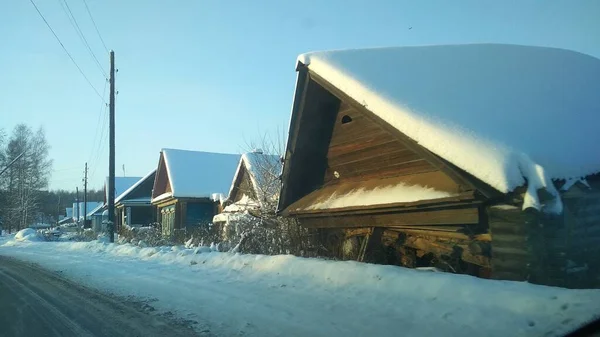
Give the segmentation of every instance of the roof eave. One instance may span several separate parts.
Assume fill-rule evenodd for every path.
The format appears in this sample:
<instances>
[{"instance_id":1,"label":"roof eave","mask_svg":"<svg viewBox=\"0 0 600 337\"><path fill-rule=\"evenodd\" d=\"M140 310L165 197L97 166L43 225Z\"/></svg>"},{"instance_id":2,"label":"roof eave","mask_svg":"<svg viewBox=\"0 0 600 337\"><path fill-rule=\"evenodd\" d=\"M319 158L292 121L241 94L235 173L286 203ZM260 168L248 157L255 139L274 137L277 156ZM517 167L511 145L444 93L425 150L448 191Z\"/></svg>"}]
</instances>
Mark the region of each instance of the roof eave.
<instances>
[{"instance_id":1,"label":"roof eave","mask_svg":"<svg viewBox=\"0 0 600 337\"><path fill-rule=\"evenodd\" d=\"M301 111L304 105L305 94L308 82L308 67L300 61L298 61L296 68L298 75L293 103L287 142L285 151L281 177L281 186L277 209L277 213L280 214L289 203L286 196L287 190L287 186L286 182L289 176L290 168L291 155L294 151L297 133L297 126Z\"/></svg>"}]
</instances>

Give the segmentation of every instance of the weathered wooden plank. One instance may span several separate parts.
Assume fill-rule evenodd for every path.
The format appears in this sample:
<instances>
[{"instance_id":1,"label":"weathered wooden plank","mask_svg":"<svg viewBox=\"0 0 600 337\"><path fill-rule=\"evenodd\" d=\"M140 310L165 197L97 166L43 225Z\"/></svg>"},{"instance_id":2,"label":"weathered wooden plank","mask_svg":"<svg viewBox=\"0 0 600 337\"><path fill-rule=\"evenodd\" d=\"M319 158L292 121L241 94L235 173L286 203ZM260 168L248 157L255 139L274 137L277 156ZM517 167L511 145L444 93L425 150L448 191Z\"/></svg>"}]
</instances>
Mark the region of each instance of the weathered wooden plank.
<instances>
[{"instance_id":1,"label":"weathered wooden plank","mask_svg":"<svg viewBox=\"0 0 600 337\"><path fill-rule=\"evenodd\" d=\"M491 268L490 259L488 256L473 254L466 245L463 245L448 243L437 241L433 238L419 237L412 236L407 238L402 244L404 246L427 252L431 252L438 256L448 255L449 256L455 256L459 252L460 256L457 256L466 262L467 262L484 267Z\"/></svg>"},{"instance_id":2,"label":"weathered wooden plank","mask_svg":"<svg viewBox=\"0 0 600 337\"><path fill-rule=\"evenodd\" d=\"M413 152L405 149L404 149L383 154L374 154L371 156L366 156L363 158L358 158L351 162L336 164L329 164L330 168L339 172L340 176L355 175L362 175L363 173L379 169L384 170L388 168L397 167L402 165L418 161L425 162L420 156ZM431 167L428 163L426 166Z\"/></svg>"},{"instance_id":3,"label":"weathered wooden plank","mask_svg":"<svg viewBox=\"0 0 600 337\"><path fill-rule=\"evenodd\" d=\"M301 217L323 217L324 214L333 216L352 215L404 213L415 212L431 212L446 209L455 210L459 208L463 209L468 208L478 207L480 202L470 198L467 194L452 197L413 202L403 202L386 204L368 205L336 208L320 209L311 209L306 206L313 205L316 200L311 198L303 199L291 206L288 214L292 214ZM472 222L468 222L463 224L472 224Z\"/></svg>"},{"instance_id":4,"label":"weathered wooden plank","mask_svg":"<svg viewBox=\"0 0 600 337\"><path fill-rule=\"evenodd\" d=\"M513 235L524 236L528 234L529 232L528 228L522 224L508 223L502 223L490 221L489 225L492 235Z\"/></svg>"},{"instance_id":5,"label":"weathered wooden plank","mask_svg":"<svg viewBox=\"0 0 600 337\"><path fill-rule=\"evenodd\" d=\"M381 139L388 141L396 140L389 134L376 125L366 125L358 130L358 128L353 132L337 133L334 137L333 133L329 144L329 148L328 152L335 152L343 149L346 151L353 148L353 146L357 146L361 143L365 142L374 141Z\"/></svg>"},{"instance_id":6,"label":"weathered wooden plank","mask_svg":"<svg viewBox=\"0 0 600 337\"><path fill-rule=\"evenodd\" d=\"M523 273L527 268L530 262L526 259L520 258L522 259L508 258L502 258L498 256L493 256L492 261L492 267L494 270L508 272Z\"/></svg>"},{"instance_id":7,"label":"weathered wooden plank","mask_svg":"<svg viewBox=\"0 0 600 337\"><path fill-rule=\"evenodd\" d=\"M413 185L426 186L433 188L440 191L444 191L453 194L464 192L460 188L456 183L441 171L431 171L417 174L410 174L386 178L378 177L366 180L365 176L338 178L332 180L328 182L328 185L350 184L354 186L359 186L368 189L379 186L403 184L409 186Z\"/></svg>"},{"instance_id":8,"label":"weathered wooden plank","mask_svg":"<svg viewBox=\"0 0 600 337\"><path fill-rule=\"evenodd\" d=\"M369 234L367 234L364 241L359 254L358 261L363 262L374 263L381 262L385 253L383 252L382 241L382 237L384 230L381 228L372 228Z\"/></svg>"},{"instance_id":9,"label":"weathered wooden plank","mask_svg":"<svg viewBox=\"0 0 600 337\"><path fill-rule=\"evenodd\" d=\"M363 236L371 233L372 232L372 228L370 227L367 227L363 228L353 228L347 229L345 230L345 234L346 238L356 236Z\"/></svg>"},{"instance_id":10,"label":"weathered wooden plank","mask_svg":"<svg viewBox=\"0 0 600 337\"><path fill-rule=\"evenodd\" d=\"M371 227L391 227L399 225L434 225L438 224L442 225L453 224L475 224L479 222L478 213L476 208L467 208L465 209L447 209L432 211L403 213L381 214L354 215L338 216L304 217L300 218L301 224L306 227L323 228L341 227L343 228L373 226Z\"/></svg>"},{"instance_id":11,"label":"weathered wooden plank","mask_svg":"<svg viewBox=\"0 0 600 337\"><path fill-rule=\"evenodd\" d=\"M527 256L531 254L526 250L518 247L509 247L511 246L503 247L496 247L495 243L496 242L492 241L492 256L494 257L498 255L516 255Z\"/></svg>"},{"instance_id":12,"label":"weathered wooden plank","mask_svg":"<svg viewBox=\"0 0 600 337\"><path fill-rule=\"evenodd\" d=\"M421 233L428 232L432 232L439 233L441 236L443 233L450 234L455 234L459 237L469 238L467 237L469 236L461 232L466 227L462 225L444 226L440 225L434 226L420 226L404 225L398 226L390 227L390 229L408 233L411 230L416 230Z\"/></svg>"},{"instance_id":13,"label":"weathered wooden plank","mask_svg":"<svg viewBox=\"0 0 600 337\"><path fill-rule=\"evenodd\" d=\"M494 252L498 252L505 253L508 251L517 251L524 252L530 254L530 244L526 242L505 242L492 240L492 249Z\"/></svg>"},{"instance_id":14,"label":"weathered wooden plank","mask_svg":"<svg viewBox=\"0 0 600 337\"><path fill-rule=\"evenodd\" d=\"M524 235L506 234L499 234L495 232L492 235L492 240L496 243L514 244L523 245L527 245L528 239L528 237Z\"/></svg>"},{"instance_id":15,"label":"weathered wooden plank","mask_svg":"<svg viewBox=\"0 0 600 337\"><path fill-rule=\"evenodd\" d=\"M420 173L432 172L438 170L422 159L418 159L413 161L377 167L377 165L371 165L358 170L349 171L338 168L338 172L341 177L349 178L361 176L364 180L368 180L380 178L389 178L398 176L415 174Z\"/></svg>"},{"instance_id":16,"label":"weathered wooden plank","mask_svg":"<svg viewBox=\"0 0 600 337\"><path fill-rule=\"evenodd\" d=\"M474 241L477 242L491 242L491 236L488 234L484 234L468 235L461 232L456 232L457 228L465 228L461 226L454 227L456 231L452 231L436 230L440 227L444 228L446 226L395 226L393 227L389 227L388 230L389 231L397 233L404 233L408 235L419 236L430 236L434 237L451 239L460 240L466 242Z\"/></svg>"},{"instance_id":17,"label":"weathered wooden plank","mask_svg":"<svg viewBox=\"0 0 600 337\"><path fill-rule=\"evenodd\" d=\"M328 153L328 163L330 167L348 164L351 163L367 159L382 159L379 157L385 157L387 155L398 152L409 151L398 142L394 140L380 144L371 144L373 143L362 144L361 148L353 151L340 153Z\"/></svg>"}]
</instances>

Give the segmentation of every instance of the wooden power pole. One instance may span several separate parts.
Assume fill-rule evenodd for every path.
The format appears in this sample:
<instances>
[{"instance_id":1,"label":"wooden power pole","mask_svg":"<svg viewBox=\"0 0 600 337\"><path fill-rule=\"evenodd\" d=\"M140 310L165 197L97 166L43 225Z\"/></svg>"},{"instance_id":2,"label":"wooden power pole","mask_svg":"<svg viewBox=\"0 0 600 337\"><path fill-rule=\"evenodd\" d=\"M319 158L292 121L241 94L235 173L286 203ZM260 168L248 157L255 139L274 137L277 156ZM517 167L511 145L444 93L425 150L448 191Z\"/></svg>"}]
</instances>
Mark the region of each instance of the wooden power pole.
<instances>
[{"instance_id":1,"label":"wooden power pole","mask_svg":"<svg viewBox=\"0 0 600 337\"><path fill-rule=\"evenodd\" d=\"M79 226L79 220L80 216L79 211L79 194L78 187L76 187L76 209L73 210L74 215L75 214L76 218L76 222Z\"/></svg>"},{"instance_id":2,"label":"wooden power pole","mask_svg":"<svg viewBox=\"0 0 600 337\"><path fill-rule=\"evenodd\" d=\"M84 174L84 181L83 179L84 185L84 203L83 207L84 213L83 211L84 221L84 228L88 228L87 219L87 182L88 166L86 161L85 165Z\"/></svg>"},{"instance_id":3,"label":"wooden power pole","mask_svg":"<svg viewBox=\"0 0 600 337\"><path fill-rule=\"evenodd\" d=\"M61 196L59 193L58 197L58 201L56 217L56 226L60 225L59 224L60 218L60 210L61 200Z\"/></svg>"},{"instance_id":4,"label":"wooden power pole","mask_svg":"<svg viewBox=\"0 0 600 337\"><path fill-rule=\"evenodd\" d=\"M114 52L112 49L110 52L110 61L109 94L109 179L107 189L108 187L108 233L110 242L114 242L115 216L115 209L114 205L115 193L115 75Z\"/></svg>"}]
</instances>

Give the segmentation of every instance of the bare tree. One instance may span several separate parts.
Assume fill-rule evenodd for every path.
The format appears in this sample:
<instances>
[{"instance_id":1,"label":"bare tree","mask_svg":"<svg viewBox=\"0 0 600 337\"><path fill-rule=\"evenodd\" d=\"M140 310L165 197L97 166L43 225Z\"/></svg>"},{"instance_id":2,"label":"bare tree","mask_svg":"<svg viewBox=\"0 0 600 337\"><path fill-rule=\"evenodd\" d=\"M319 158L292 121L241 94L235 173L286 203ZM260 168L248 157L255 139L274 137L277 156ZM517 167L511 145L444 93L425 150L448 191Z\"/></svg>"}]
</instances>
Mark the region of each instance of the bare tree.
<instances>
[{"instance_id":1,"label":"bare tree","mask_svg":"<svg viewBox=\"0 0 600 337\"><path fill-rule=\"evenodd\" d=\"M3 178L5 188L2 215L4 225L10 232L12 228L21 229L31 224L36 217L39 210L38 197L38 192L42 189L47 187L52 163L48 158L49 145L47 143L43 129L38 129L35 133L26 124L18 124L8 141L3 159L3 164L10 162L22 153L22 157L15 162L8 170Z\"/></svg>"}]
</instances>

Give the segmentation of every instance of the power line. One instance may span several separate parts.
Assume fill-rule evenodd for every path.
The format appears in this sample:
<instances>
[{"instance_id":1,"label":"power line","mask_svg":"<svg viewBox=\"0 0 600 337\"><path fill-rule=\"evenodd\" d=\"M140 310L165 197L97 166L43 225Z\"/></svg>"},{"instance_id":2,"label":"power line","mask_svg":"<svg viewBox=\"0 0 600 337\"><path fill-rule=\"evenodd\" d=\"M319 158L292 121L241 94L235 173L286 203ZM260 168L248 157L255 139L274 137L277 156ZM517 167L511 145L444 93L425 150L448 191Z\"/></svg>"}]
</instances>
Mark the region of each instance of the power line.
<instances>
[{"instance_id":1,"label":"power line","mask_svg":"<svg viewBox=\"0 0 600 337\"><path fill-rule=\"evenodd\" d=\"M102 118L103 110L105 106L104 102L101 102L100 111L99 109L98 116L98 120L97 120L95 132L92 144L92 148L90 154L88 158L88 162L92 163L91 162L92 157L94 153L94 150L96 146L96 142L101 123L102 123ZM107 81L105 81L105 83L102 96L105 97L107 85Z\"/></svg>"},{"instance_id":2,"label":"power line","mask_svg":"<svg viewBox=\"0 0 600 337\"><path fill-rule=\"evenodd\" d=\"M100 141L98 144L98 149L96 152L96 156L94 160L94 166L91 175L92 179L94 176L99 163L102 152L104 150L105 146L104 140L106 140L106 135L107 137L108 132L105 132L108 120L107 116L108 106L105 106L103 123L102 126L100 134Z\"/></svg>"},{"instance_id":3,"label":"power line","mask_svg":"<svg viewBox=\"0 0 600 337\"><path fill-rule=\"evenodd\" d=\"M94 167L91 176L91 180L94 176L99 163L100 157L102 155L102 151L105 149L106 143L105 141L108 136L109 130L108 131L107 129L105 134L106 125L108 121L108 104L105 104L104 117L102 128L100 134L100 139L98 151L95 153L97 154L95 160ZM116 93L115 100L117 100L118 96L118 90ZM117 76L115 71L115 77Z\"/></svg>"},{"instance_id":4,"label":"power line","mask_svg":"<svg viewBox=\"0 0 600 337\"><path fill-rule=\"evenodd\" d=\"M86 0L82 0L85 6L90 18L97 33L99 37L99 38L103 45L106 52L109 53L109 51L99 31L91 13L87 4Z\"/></svg>"},{"instance_id":5,"label":"power line","mask_svg":"<svg viewBox=\"0 0 600 337\"><path fill-rule=\"evenodd\" d=\"M90 55L94 60L99 69L104 77L106 79L107 75L95 54L88 43L84 33L79 26L77 21L75 17L68 4L67 0L62 0L61 6L63 10L69 19L69 21L76 32L80 39L87 49ZM63 2L65 6L62 5ZM65 8L66 5L66 10Z\"/></svg>"},{"instance_id":6,"label":"power line","mask_svg":"<svg viewBox=\"0 0 600 337\"><path fill-rule=\"evenodd\" d=\"M98 91L92 84L88 78L82 70L68 51L53 29L52 28L46 19L40 11L37 6L33 0L30 0L30 1L40 16L54 36L61 46L72 62L76 67L80 73L84 78L89 85L100 98L100 99L104 101L104 99L100 94Z\"/></svg>"}]
</instances>

